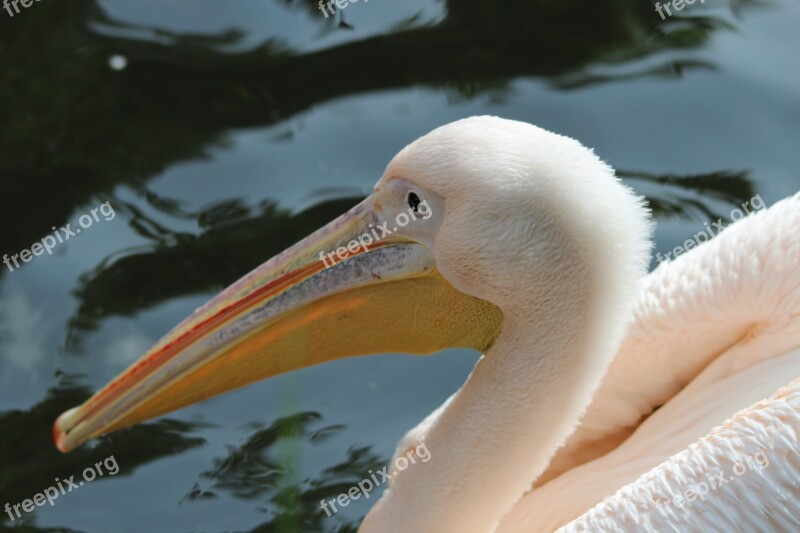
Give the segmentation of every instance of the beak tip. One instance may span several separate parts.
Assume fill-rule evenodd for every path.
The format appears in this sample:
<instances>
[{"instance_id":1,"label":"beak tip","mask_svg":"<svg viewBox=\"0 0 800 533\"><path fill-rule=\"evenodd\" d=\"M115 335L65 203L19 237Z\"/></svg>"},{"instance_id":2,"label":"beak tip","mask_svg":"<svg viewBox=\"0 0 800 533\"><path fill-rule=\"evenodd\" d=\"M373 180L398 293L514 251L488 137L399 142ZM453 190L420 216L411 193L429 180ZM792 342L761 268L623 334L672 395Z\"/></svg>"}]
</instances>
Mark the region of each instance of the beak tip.
<instances>
[{"instance_id":1,"label":"beak tip","mask_svg":"<svg viewBox=\"0 0 800 533\"><path fill-rule=\"evenodd\" d=\"M54 442L57 449L63 453L71 452L76 447L77 443L69 442L67 436L73 427L78 414L79 408L77 407L68 410L60 415L54 424L52 432Z\"/></svg>"}]
</instances>

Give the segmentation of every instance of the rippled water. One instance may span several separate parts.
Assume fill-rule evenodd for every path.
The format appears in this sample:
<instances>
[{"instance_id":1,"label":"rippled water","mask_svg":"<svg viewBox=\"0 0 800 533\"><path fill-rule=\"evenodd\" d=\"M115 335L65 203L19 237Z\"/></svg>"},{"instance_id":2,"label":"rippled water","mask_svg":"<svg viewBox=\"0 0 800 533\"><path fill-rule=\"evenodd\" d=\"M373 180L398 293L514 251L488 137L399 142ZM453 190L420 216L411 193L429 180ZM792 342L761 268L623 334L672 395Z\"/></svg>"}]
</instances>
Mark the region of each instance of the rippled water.
<instances>
[{"instance_id":1,"label":"rippled water","mask_svg":"<svg viewBox=\"0 0 800 533\"><path fill-rule=\"evenodd\" d=\"M321 531L354 529L375 498L355 502L331 519L319 509L320 498L333 498L387 460L399 438L462 384L478 354L456 349L425 359L392 354L341 361L271 379L116 434L64 456L55 451L49 433L59 412L78 403L137 358L167 330L227 284L346 209L368 193L390 158L408 142L441 124L470 115L491 114L527 121L576 138L593 148L651 201L658 217L657 250L662 254L757 192L768 205L799 189L800 4L791 0L696 3L663 22L648 1L589 2L376 0L349 5L339 17L325 19L313 1L274 0L76 1L35 3L11 17L0 9L0 175L2 179L0 254L16 254L69 223L73 231L104 201L112 207L66 241L15 269L0 265L0 505L18 503L113 454L120 472L99 478L14 522L0 513L0 530L26 524L25 531Z\"/></svg>"}]
</instances>

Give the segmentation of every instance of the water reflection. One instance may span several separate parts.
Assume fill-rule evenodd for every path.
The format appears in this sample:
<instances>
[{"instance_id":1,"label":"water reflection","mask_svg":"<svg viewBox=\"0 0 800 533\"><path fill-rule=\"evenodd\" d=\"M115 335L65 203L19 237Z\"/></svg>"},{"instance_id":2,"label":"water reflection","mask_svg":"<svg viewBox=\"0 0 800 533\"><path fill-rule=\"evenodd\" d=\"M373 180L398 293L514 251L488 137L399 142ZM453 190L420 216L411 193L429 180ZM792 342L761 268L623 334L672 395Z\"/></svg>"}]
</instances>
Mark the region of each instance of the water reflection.
<instances>
[{"instance_id":1,"label":"water reflection","mask_svg":"<svg viewBox=\"0 0 800 533\"><path fill-rule=\"evenodd\" d=\"M372 452L370 446L351 447L342 462L327 467L314 477L298 481L292 450L297 448L290 442L301 440L317 446L346 428L342 425L322 426L322 415L314 412L303 412L279 419L266 428L254 424L253 431L241 446L228 446L228 456L215 459L212 468L199 474L201 479L185 498L190 501L216 497L215 491L225 491L238 498L271 502L273 508L270 512L274 518L254 528L253 532L282 531L355 531L359 522L350 522L341 515L327 516L320 506L320 502L346 492L364 478L367 472L378 470L388 461ZM289 440L289 446L279 446ZM211 487L201 489L211 481Z\"/></svg>"},{"instance_id":2,"label":"water reflection","mask_svg":"<svg viewBox=\"0 0 800 533\"><path fill-rule=\"evenodd\" d=\"M656 23L649 3L632 0L612 3L557 3L542 1L509 2L500 9L490 2L448 1L444 21L431 27L398 28L390 33L309 53L294 54L270 42L248 52L230 53L225 49L242 37L235 30L216 35L187 35L151 28L152 40L114 37L92 31L95 25L126 27L124 23L111 20L96 1L82 0L53 5L4 22L0 43L6 52L0 78L4 102L15 101L15 106L0 106L0 144L5 147L0 173L18 177L4 186L9 208L0 212L0 225L18 230L0 235L0 250L18 250L41 238L55 222L64 222L75 208L123 183L141 191L149 178L178 161L203 157L228 128L273 124L318 103L340 96L417 84L442 87L468 97L501 87L516 76L542 77L554 84L574 86L655 75L679 76L684 69L700 66L695 58L662 54L669 51L682 52L703 46L714 32L729 25L714 16L700 14ZM115 73L107 64L110 56L125 56L128 67ZM614 66L640 63L650 57L654 64L615 73ZM54 99L51 79L69 79ZM737 10L758 4L753 0L735 0ZM30 35L47 35L33 47L28 46ZM312 9L311 2L291 2L299 9ZM48 202L30 201L45 194ZM325 25L325 19L317 16L313 23ZM21 218L32 223L19 225Z\"/></svg>"}]
</instances>

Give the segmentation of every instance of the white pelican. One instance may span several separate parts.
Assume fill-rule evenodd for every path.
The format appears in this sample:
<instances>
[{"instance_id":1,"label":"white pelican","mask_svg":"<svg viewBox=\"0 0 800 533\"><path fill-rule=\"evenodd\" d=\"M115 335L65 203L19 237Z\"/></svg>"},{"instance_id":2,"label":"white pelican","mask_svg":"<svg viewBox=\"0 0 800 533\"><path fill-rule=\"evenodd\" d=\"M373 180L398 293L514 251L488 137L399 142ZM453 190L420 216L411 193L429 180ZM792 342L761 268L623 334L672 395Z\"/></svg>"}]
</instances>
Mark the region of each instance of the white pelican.
<instances>
[{"instance_id":1,"label":"white pelican","mask_svg":"<svg viewBox=\"0 0 800 533\"><path fill-rule=\"evenodd\" d=\"M611 168L577 142L527 124L479 116L441 127L406 147L390 163L371 196L338 219L245 276L182 322L136 363L80 407L65 412L54 425L57 448L67 452L89 439L266 377L342 357L389 352L427 354L449 347L472 347L485 353L463 387L402 440L397 454L424 443L432 460L401 471L361 525L364 532L411 532L574 531L797 531L800 525L800 269L800 194L732 225L718 237L646 275L652 225L643 202L616 178ZM327 254L387 222L391 233L365 247L354 246L344 259ZM398 215L425 204L426 215L391 232ZM724 478L700 496L700 485L721 472Z\"/></svg>"}]
</instances>

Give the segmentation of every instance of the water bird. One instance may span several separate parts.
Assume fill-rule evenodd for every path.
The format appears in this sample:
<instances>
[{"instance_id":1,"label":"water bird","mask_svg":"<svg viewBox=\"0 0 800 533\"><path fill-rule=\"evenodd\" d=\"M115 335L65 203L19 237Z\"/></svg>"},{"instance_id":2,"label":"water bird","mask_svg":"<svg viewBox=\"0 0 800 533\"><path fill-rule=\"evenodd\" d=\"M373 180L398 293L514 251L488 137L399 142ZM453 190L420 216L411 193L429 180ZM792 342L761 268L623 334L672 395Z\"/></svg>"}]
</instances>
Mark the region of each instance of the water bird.
<instances>
[{"instance_id":1,"label":"water bird","mask_svg":"<svg viewBox=\"0 0 800 533\"><path fill-rule=\"evenodd\" d=\"M665 531L797 531L800 525L800 194L735 223L712 240L648 272L652 222L643 200L614 176L613 170L579 142L525 123L490 117L473 117L442 126L407 146L391 161L369 197L353 209L243 277L175 327L144 356L85 403L62 414L53 426L56 446L65 453L91 439L264 378L340 358L390 352L427 355L449 347L471 348L483 353L463 387L401 440L396 456L424 442L432 459L399 472L360 525L363 532ZM347 246L388 221L397 229L350 251ZM344 249L323 263L318 255ZM414 220L399 227L400 213ZM423 204L430 216L415 217Z\"/></svg>"}]
</instances>

